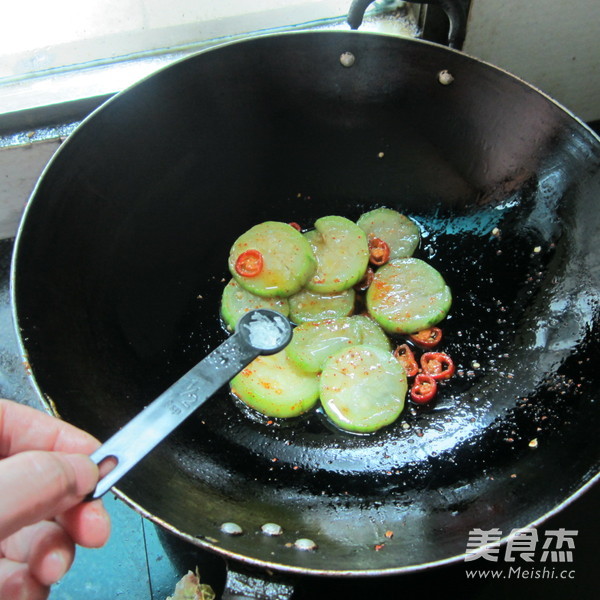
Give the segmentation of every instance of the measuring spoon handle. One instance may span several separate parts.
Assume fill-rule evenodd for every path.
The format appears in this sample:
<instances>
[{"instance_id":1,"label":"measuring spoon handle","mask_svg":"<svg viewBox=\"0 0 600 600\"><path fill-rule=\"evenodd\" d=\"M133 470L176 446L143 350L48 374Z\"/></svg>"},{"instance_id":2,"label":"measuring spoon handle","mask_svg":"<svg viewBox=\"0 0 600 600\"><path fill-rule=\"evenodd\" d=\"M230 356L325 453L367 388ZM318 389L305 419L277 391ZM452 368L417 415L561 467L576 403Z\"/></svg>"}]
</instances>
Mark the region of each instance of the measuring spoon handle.
<instances>
[{"instance_id":1,"label":"measuring spoon handle","mask_svg":"<svg viewBox=\"0 0 600 600\"><path fill-rule=\"evenodd\" d=\"M116 459L117 465L101 479L88 499L98 499L111 488L160 442L209 398L260 354L272 354L279 351L288 344L291 338L291 324L278 313L264 309L248 312L239 322L236 332L191 369L95 451L90 458L98 465L108 458Z\"/></svg>"}]
</instances>

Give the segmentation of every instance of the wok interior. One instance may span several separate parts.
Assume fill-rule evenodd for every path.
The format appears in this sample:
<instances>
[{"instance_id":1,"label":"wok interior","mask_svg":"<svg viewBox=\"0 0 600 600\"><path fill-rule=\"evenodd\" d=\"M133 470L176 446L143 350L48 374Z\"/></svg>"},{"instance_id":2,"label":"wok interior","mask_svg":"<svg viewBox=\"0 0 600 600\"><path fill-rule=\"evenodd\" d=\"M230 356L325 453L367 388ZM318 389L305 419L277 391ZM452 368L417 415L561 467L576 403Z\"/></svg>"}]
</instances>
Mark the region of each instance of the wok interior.
<instances>
[{"instance_id":1,"label":"wok interior","mask_svg":"<svg viewBox=\"0 0 600 600\"><path fill-rule=\"evenodd\" d=\"M104 440L227 336L219 320L219 297L228 277L226 261L231 242L250 226L264 220L296 221L308 228L320 215L339 214L355 220L364 210L387 205L415 218L424 233L418 254L440 270L453 290L454 304L444 327L444 348L456 361L459 375L442 387L438 402L429 408L408 408L395 424L371 436L346 435L329 426L320 413L276 424L246 413L223 390L119 484L120 492L149 515L191 541L256 564L315 573L362 573L395 572L462 554L470 529L498 527L506 534L541 517L592 478L597 468L597 380L598 252L590 234L598 230L599 144L590 132L541 94L494 68L436 46L391 37L329 32L266 37L222 47L172 66L113 99L90 118L61 149L38 186L19 235L15 265L15 302L22 339L38 386L63 417ZM316 552L301 552L290 546L299 537L311 538L320 546ZM223 521L238 522L246 533L234 538L219 531ZM285 533L276 539L259 533L265 522L280 523ZM349 50L357 56L353 68L342 67L338 56ZM448 69L456 79L446 87L436 80L439 70Z\"/></svg>"}]
</instances>

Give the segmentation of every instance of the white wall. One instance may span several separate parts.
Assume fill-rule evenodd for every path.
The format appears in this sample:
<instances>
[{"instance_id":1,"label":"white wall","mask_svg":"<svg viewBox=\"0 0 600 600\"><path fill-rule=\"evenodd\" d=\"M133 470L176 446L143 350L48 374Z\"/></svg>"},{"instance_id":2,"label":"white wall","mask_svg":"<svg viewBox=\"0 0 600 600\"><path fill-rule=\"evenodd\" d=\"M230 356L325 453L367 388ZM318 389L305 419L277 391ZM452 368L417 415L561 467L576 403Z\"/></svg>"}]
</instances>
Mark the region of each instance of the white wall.
<instances>
[{"instance_id":1,"label":"white wall","mask_svg":"<svg viewBox=\"0 0 600 600\"><path fill-rule=\"evenodd\" d=\"M586 121L600 120L600 0L486 0L472 0L466 41L463 49L466 53L492 63L507 70L539 88Z\"/></svg>"}]
</instances>

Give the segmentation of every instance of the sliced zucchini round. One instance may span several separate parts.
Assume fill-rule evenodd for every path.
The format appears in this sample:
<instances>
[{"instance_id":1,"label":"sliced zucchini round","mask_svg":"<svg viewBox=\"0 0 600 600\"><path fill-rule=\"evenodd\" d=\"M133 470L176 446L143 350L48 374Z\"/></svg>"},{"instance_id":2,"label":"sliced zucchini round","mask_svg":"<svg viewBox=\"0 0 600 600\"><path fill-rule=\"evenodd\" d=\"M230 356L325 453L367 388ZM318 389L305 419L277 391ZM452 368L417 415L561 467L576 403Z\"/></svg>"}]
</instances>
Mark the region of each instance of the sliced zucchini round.
<instances>
[{"instance_id":1,"label":"sliced zucchini round","mask_svg":"<svg viewBox=\"0 0 600 600\"><path fill-rule=\"evenodd\" d=\"M268 221L255 226L240 236L232 246L229 258L229 270L239 285L249 292L262 297L288 297L301 290L315 272L316 262L310 245L303 235L287 223ZM257 253L263 264L248 274L240 273L239 260L242 255L249 252Z\"/></svg>"},{"instance_id":2,"label":"sliced zucchini round","mask_svg":"<svg viewBox=\"0 0 600 600\"><path fill-rule=\"evenodd\" d=\"M289 359L284 349L278 353L267 356L259 356L230 381L230 385L232 393L250 407L267 416L285 418L297 416L307 411L317 403L319 392L319 379L317 375L308 373L296 367Z\"/></svg>"},{"instance_id":3,"label":"sliced zucchini round","mask_svg":"<svg viewBox=\"0 0 600 600\"><path fill-rule=\"evenodd\" d=\"M383 330L373 319L368 316L362 315L357 315L352 318L358 329L360 341L359 344L374 346L391 352L392 345L390 340Z\"/></svg>"},{"instance_id":4,"label":"sliced zucchini round","mask_svg":"<svg viewBox=\"0 0 600 600\"><path fill-rule=\"evenodd\" d=\"M383 207L365 213L358 219L357 224L366 234L380 239L387 243L390 249L390 259L411 257L419 244L420 238L420 232L416 223L406 216L392 209Z\"/></svg>"},{"instance_id":5,"label":"sliced zucchini round","mask_svg":"<svg viewBox=\"0 0 600 600\"><path fill-rule=\"evenodd\" d=\"M386 332L391 333L411 334L428 328L436 324L446 316L451 306L452 295L442 276L434 267L419 259L405 258L391 261L376 272L372 283L366 293L366 302L369 313Z\"/></svg>"},{"instance_id":6,"label":"sliced zucchini round","mask_svg":"<svg viewBox=\"0 0 600 600\"><path fill-rule=\"evenodd\" d=\"M298 324L311 321L317 321L345 316L349 316L354 311L355 295L355 290L351 288L340 292L328 294L320 294L304 289L289 298L289 314L290 318L294 323Z\"/></svg>"},{"instance_id":7,"label":"sliced zucchini round","mask_svg":"<svg viewBox=\"0 0 600 600\"><path fill-rule=\"evenodd\" d=\"M299 368L307 372L316 373L321 371L324 363L329 357L342 349L359 343L359 335L356 325L351 317L341 317L334 319L304 323L295 328L292 339L286 350L291 361Z\"/></svg>"},{"instance_id":8,"label":"sliced zucchini round","mask_svg":"<svg viewBox=\"0 0 600 600\"><path fill-rule=\"evenodd\" d=\"M315 229L303 234L311 247L317 262L316 271L306 284L308 290L318 293L333 293L342 291L350 288L361 280L367 268L369 259L369 252L367 238L365 232L350 220L339 216L329 216L318 219L315 223Z\"/></svg>"},{"instance_id":9,"label":"sliced zucchini round","mask_svg":"<svg viewBox=\"0 0 600 600\"><path fill-rule=\"evenodd\" d=\"M221 315L228 329L234 331L239 320L242 316L251 310L258 309L270 309L279 312L284 316L288 317L290 310L288 299L275 297L267 298L258 296L247 291L238 284L235 279L231 279L225 287L223 291L221 302Z\"/></svg>"},{"instance_id":10,"label":"sliced zucchini round","mask_svg":"<svg viewBox=\"0 0 600 600\"><path fill-rule=\"evenodd\" d=\"M360 344L344 350L331 357L325 364L320 380L320 394L321 402L326 413L337 426L348 431L366 433L375 431L395 421L403 410L407 389L407 379L405 370L392 354L379 348Z\"/></svg>"},{"instance_id":11,"label":"sliced zucchini round","mask_svg":"<svg viewBox=\"0 0 600 600\"><path fill-rule=\"evenodd\" d=\"M339 351L354 345L369 344L380 348L386 351L390 351L390 341L380 327L369 318L364 316L352 316L313 322L306 322L295 328L292 340L285 350L293 363L300 368L309 372L317 373L321 371L326 360Z\"/></svg>"}]
</instances>

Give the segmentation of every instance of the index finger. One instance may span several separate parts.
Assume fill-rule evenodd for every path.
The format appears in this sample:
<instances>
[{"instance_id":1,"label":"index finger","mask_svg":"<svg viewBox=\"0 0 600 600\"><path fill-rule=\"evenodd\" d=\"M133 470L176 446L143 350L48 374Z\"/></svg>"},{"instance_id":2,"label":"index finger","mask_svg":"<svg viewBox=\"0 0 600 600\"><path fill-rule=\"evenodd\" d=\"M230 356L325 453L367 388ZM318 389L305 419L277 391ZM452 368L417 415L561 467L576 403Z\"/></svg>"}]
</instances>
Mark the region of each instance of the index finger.
<instances>
[{"instance_id":1,"label":"index finger","mask_svg":"<svg viewBox=\"0 0 600 600\"><path fill-rule=\"evenodd\" d=\"M28 450L44 450L74 453L90 454L99 447L100 443L92 436L74 426L33 408L8 400L0 399L0 457L7 457Z\"/></svg>"}]
</instances>

